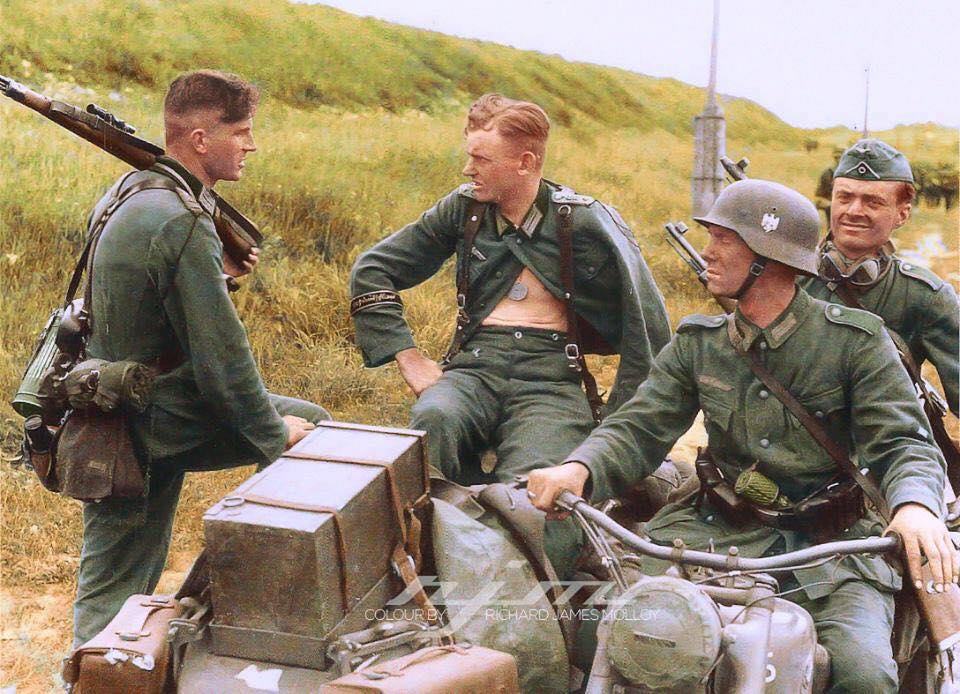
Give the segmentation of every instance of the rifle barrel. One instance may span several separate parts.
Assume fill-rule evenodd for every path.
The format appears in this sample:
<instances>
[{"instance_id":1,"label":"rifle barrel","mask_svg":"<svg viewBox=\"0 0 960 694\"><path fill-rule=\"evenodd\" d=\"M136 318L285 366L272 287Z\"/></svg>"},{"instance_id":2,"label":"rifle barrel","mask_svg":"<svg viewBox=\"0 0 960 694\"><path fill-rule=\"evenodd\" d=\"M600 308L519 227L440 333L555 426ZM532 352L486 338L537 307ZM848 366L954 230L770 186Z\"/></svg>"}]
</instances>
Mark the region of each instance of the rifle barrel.
<instances>
[{"instance_id":1,"label":"rifle barrel","mask_svg":"<svg viewBox=\"0 0 960 694\"><path fill-rule=\"evenodd\" d=\"M143 170L153 166L157 158L165 154L161 147L133 135L134 128L123 121L95 106L84 110L65 102L53 100L32 90L8 77L0 75L0 93L26 106L71 132L137 169ZM213 217L216 230L224 245L224 249L240 266L248 258L251 248L262 244L263 238L256 225L223 199L214 193L217 203Z\"/></svg>"}]
</instances>

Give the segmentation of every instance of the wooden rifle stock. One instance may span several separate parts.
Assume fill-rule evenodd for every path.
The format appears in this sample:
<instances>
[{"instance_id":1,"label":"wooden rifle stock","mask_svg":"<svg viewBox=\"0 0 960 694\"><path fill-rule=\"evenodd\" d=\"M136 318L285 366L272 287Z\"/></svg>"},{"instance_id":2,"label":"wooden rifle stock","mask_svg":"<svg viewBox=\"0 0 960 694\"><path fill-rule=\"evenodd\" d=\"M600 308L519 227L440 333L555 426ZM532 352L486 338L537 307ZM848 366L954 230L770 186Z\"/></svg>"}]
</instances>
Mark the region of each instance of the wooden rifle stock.
<instances>
[{"instance_id":1,"label":"wooden rifle stock","mask_svg":"<svg viewBox=\"0 0 960 694\"><path fill-rule=\"evenodd\" d=\"M138 170L148 169L155 164L158 157L165 154L164 150L155 144L134 136L135 129L116 117L91 104L86 111L67 103L51 99L28 88L0 74L0 92L31 109ZM262 245L263 237L256 225L211 189L216 205L213 215L216 230L223 244L225 252L240 266L246 261L252 248Z\"/></svg>"}]
</instances>

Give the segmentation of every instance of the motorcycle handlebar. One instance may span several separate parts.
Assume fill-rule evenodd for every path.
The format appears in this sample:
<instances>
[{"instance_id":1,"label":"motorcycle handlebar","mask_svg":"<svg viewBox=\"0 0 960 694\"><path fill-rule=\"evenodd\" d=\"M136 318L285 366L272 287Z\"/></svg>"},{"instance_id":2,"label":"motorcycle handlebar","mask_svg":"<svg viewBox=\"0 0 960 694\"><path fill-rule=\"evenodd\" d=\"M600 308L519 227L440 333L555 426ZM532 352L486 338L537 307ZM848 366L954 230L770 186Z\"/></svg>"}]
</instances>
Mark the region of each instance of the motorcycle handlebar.
<instances>
[{"instance_id":1,"label":"motorcycle handlebar","mask_svg":"<svg viewBox=\"0 0 960 694\"><path fill-rule=\"evenodd\" d=\"M801 550L763 558L740 557L733 547L727 554L721 554L687 549L683 547L668 547L656 544L631 532L572 492L562 491L557 500L557 506L564 510L575 511L588 521L600 527L638 553L655 558L685 565L694 565L724 571L770 571L805 564L838 555L867 554L898 552L902 549L900 538L896 535L830 542L809 547Z\"/></svg>"}]
</instances>

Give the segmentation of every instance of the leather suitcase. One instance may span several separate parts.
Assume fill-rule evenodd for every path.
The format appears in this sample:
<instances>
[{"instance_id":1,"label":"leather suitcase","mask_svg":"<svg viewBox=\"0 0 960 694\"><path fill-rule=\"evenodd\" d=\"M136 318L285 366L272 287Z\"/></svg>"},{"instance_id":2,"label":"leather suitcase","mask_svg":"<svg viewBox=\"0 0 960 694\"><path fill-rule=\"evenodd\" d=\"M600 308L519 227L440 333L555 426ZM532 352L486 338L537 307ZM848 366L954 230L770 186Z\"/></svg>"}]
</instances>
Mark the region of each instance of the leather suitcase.
<instances>
[{"instance_id":1,"label":"leather suitcase","mask_svg":"<svg viewBox=\"0 0 960 694\"><path fill-rule=\"evenodd\" d=\"M131 691L146 694L158 694L169 690L171 685L171 656L167 635L169 622L180 614L181 610L177 602L170 596L138 595L127 599L120 611L100 633L74 651L64 663L62 674L64 681L72 685L72 694L124 694Z\"/></svg>"},{"instance_id":2,"label":"leather suitcase","mask_svg":"<svg viewBox=\"0 0 960 694\"><path fill-rule=\"evenodd\" d=\"M403 588L391 571L391 552L404 539L401 528L413 507L427 500L429 477L422 444L423 432L331 422L325 422L277 461L249 479L208 511L204 519L213 612L211 649L215 654L323 669L327 642L340 633L362 629L369 623L364 614L383 605Z\"/></svg>"},{"instance_id":3,"label":"leather suitcase","mask_svg":"<svg viewBox=\"0 0 960 694\"><path fill-rule=\"evenodd\" d=\"M321 694L449 694L520 694L516 659L510 654L477 646L452 645L424 649L339 678L320 687Z\"/></svg>"}]
</instances>

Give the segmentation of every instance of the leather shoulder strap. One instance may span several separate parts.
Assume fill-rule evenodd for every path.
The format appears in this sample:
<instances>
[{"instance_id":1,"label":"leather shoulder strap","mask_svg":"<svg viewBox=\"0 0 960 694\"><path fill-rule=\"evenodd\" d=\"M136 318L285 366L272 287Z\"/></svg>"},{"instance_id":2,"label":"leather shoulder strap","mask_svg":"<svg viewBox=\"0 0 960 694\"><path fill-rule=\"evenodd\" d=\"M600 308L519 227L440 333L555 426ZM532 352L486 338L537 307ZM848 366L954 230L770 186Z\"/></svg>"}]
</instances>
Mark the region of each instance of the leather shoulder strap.
<instances>
[{"instance_id":1,"label":"leather shoulder strap","mask_svg":"<svg viewBox=\"0 0 960 694\"><path fill-rule=\"evenodd\" d=\"M737 348L738 353L746 359L752 371L767 388L800 422L817 443L824 449L839 468L859 485L885 521L890 522L890 511L888 505L876 482L862 473L855 463L851 460L847 451L831 437L821 422L812 416L809 412L793 395L762 363L757 353L753 350L744 351ZM735 332L734 317L732 313L727 317L728 329Z\"/></svg>"},{"instance_id":2,"label":"leather shoulder strap","mask_svg":"<svg viewBox=\"0 0 960 694\"><path fill-rule=\"evenodd\" d=\"M458 309L456 327L449 347L442 361L447 362L458 353L463 343L466 329L470 319L466 311L469 288L469 269L475 241L487 207L486 203L470 198L466 211L466 219L463 232L463 250L457 266L457 305Z\"/></svg>"},{"instance_id":3,"label":"leather shoulder strap","mask_svg":"<svg viewBox=\"0 0 960 694\"><path fill-rule=\"evenodd\" d=\"M580 373L590 408L596 423L601 423L603 401L599 393L596 381L588 369L581 345L579 318L574 306L575 284L571 218L572 210L569 204L563 204L558 209L559 222L558 231L561 282L563 286L567 320L567 330L568 338L565 351L571 366Z\"/></svg>"},{"instance_id":4,"label":"leather shoulder strap","mask_svg":"<svg viewBox=\"0 0 960 694\"><path fill-rule=\"evenodd\" d=\"M123 184L129 179L129 174L117 186L110 202L92 224L81 261L86 261L86 280L83 311L87 315L88 329L92 328L93 315L92 304L92 276L95 253L105 227L110 218L122 204L138 193L148 190L165 190L176 192L179 188L174 182L167 178L151 179L140 181L127 188L123 188ZM66 304L72 300L71 289L74 293L76 289L72 277ZM76 279L80 279L75 270Z\"/></svg>"}]
</instances>

